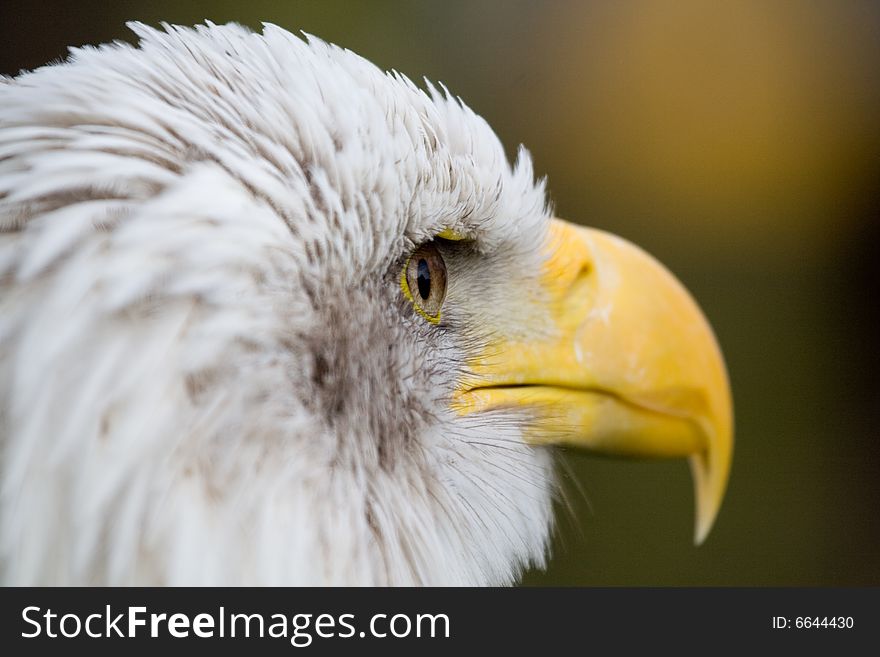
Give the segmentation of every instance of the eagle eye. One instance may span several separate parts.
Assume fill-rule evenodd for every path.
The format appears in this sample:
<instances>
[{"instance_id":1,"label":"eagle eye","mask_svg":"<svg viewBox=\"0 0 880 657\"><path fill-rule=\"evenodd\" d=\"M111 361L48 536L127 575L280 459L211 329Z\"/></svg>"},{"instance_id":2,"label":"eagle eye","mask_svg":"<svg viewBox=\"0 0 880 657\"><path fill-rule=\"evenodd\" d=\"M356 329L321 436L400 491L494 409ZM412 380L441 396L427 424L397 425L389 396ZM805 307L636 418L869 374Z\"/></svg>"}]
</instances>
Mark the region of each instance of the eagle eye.
<instances>
[{"instance_id":1,"label":"eagle eye","mask_svg":"<svg viewBox=\"0 0 880 657\"><path fill-rule=\"evenodd\" d=\"M401 276L401 286L404 294L413 304L415 308L424 318L433 323L439 323L441 307L445 298L447 278L446 266L435 243L431 241L422 245L414 251L407 261Z\"/></svg>"}]
</instances>

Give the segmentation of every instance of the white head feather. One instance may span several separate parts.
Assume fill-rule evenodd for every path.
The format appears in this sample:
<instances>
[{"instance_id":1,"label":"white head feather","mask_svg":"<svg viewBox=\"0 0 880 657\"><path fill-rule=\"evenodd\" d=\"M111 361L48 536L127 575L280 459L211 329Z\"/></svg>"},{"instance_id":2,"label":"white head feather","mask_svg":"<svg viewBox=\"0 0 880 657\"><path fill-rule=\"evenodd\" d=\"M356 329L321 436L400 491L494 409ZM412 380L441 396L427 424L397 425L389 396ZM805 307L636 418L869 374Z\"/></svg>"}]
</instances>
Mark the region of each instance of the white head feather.
<instances>
[{"instance_id":1,"label":"white head feather","mask_svg":"<svg viewBox=\"0 0 880 657\"><path fill-rule=\"evenodd\" d=\"M536 184L525 151L511 169L491 128L462 104L430 87L427 95L401 75L383 73L353 53L267 25L260 36L234 25L158 31L134 24L142 43L73 50L70 61L0 82L0 437L1 441L0 544L4 582L11 584L493 584L513 582L527 564L543 564L552 515L553 477L549 454L523 445L517 417L457 418L446 406L468 344L483 338L475 325L502 325L517 319L516 285L533 274L548 218L542 184ZM396 277L411 248L448 227L475 238L483 269L464 263L450 283L449 328L439 329L421 321L402 300Z\"/></svg>"}]
</instances>

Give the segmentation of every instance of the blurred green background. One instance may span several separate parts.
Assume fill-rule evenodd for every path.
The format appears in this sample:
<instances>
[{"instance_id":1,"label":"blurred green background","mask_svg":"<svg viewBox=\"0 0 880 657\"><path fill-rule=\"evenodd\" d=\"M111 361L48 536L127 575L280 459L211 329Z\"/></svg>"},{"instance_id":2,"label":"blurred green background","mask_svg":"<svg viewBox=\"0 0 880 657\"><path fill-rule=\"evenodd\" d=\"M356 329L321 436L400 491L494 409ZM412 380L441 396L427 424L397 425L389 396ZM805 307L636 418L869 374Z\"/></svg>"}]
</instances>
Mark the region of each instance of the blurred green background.
<instances>
[{"instance_id":1,"label":"blurred green background","mask_svg":"<svg viewBox=\"0 0 880 657\"><path fill-rule=\"evenodd\" d=\"M559 216L614 231L645 247L674 271L694 293L716 330L730 369L736 409L736 444L729 493L712 534L700 549L691 544L693 515L690 477L685 462L624 463L565 453L571 514L563 510L549 570L527 575L527 584L605 585L880 585L880 462L878 373L880 326L880 3L843 1L637 2L525 2L520 0L465 2L246 1L186 2L166 0L15 3L7 0L0 9L0 72L10 74L63 57L67 46L132 38L123 21L192 23L237 21L258 28L262 20L305 31L358 52L381 67L443 82L492 124L510 152L525 143L549 186Z\"/></svg>"}]
</instances>

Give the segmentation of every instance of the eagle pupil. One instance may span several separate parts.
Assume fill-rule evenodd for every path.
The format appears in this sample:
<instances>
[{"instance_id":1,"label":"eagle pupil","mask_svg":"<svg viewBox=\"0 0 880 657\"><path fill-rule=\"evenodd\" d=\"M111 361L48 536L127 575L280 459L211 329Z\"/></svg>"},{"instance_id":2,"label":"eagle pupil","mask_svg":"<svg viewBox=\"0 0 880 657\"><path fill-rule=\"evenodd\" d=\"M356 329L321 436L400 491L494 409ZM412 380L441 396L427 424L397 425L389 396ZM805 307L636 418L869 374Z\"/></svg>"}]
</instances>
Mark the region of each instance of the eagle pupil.
<instances>
[{"instance_id":1,"label":"eagle pupil","mask_svg":"<svg viewBox=\"0 0 880 657\"><path fill-rule=\"evenodd\" d=\"M417 267L417 283L419 294L423 300L427 300L430 294L431 280L430 270L427 261L424 259L419 259Z\"/></svg>"}]
</instances>

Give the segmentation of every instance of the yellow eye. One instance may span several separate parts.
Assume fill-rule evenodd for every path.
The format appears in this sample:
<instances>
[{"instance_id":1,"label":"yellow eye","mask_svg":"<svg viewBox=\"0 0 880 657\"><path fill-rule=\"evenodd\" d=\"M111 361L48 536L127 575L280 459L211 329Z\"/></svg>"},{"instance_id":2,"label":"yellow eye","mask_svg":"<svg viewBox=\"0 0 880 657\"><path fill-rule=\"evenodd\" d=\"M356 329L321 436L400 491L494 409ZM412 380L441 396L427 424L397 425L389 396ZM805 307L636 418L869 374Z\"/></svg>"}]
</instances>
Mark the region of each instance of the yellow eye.
<instances>
[{"instance_id":1,"label":"yellow eye","mask_svg":"<svg viewBox=\"0 0 880 657\"><path fill-rule=\"evenodd\" d=\"M439 323L441 309L446 293L447 275L445 263L434 242L427 242L418 248L408 259L401 276L401 286L404 294L413 304L415 308L424 318L433 323Z\"/></svg>"}]
</instances>

